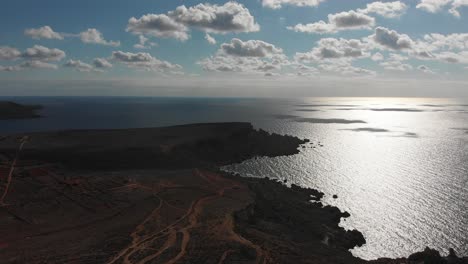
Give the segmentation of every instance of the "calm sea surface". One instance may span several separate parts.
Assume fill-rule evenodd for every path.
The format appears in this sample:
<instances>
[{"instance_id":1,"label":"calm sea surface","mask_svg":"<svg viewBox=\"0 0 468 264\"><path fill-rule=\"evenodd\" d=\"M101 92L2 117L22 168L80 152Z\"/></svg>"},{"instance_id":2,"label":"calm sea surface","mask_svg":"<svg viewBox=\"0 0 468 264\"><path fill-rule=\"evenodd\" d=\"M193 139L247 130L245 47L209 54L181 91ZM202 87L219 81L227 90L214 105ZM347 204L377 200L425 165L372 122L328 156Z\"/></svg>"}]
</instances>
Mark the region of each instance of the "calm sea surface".
<instances>
[{"instance_id":1,"label":"calm sea surface","mask_svg":"<svg viewBox=\"0 0 468 264\"><path fill-rule=\"evenodd\" d=\"M316 145L320 142L324 147L302 149L300 154L291 157L263 158L251 160L226 167L227 170L235 171L247 176L276 178L307 187L319 189L326 194L325 202L350 212L352 216L341 223L344 227L357 229L363 233L367 241L365 246L353 250L354 255L367 259L382 257L401 257L422 249L427 245L445 252L452 246L460 255L468 256L468 100L446 99L356 98L253 99L121 98L80 97L76 98L64 97L41 98L27 97L9 98L0 96L0 100L13 100L18 102L42 104L46 107L41 112L44 118L28 120L0 121L0 134L67 129L151 127L191 123L241 121L252 122L255 127L282 134L288 134L310 139ZM336 193L339 199L331 198Z\"/></svg>"}]
</instances>

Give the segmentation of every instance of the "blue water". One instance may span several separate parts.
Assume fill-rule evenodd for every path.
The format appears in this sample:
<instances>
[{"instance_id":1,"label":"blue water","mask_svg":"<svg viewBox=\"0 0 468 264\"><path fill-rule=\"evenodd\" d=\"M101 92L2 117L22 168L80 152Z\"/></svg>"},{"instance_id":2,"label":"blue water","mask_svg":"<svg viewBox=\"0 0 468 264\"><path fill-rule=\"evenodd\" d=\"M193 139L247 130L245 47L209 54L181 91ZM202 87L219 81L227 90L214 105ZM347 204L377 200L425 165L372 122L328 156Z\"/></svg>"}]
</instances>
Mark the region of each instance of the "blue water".
<instances>
[{"instance_id":1,"label":"blue water","mask_svg":"<svg viewBox=\"0 0 468 264\"><path fill-rule=\"evenodd\" d=\"M43 104L45 108L41 111L43 118L26 120L0 121L0 134L65 129L84 129L150 127L206 122L228 122L235 121L252 122L255 127L283 134L288 134L311 139L316 145L319 141L324 147L302 149L300 154L289 157L263 158L232 165L225 168L248 176L276 178L307 187L316 188L326 193L325 202L350 212L352 216L341 224L346 228L355 228L364 233L368 244L351 252L357 256L368 259L383 257L401 257L429 246L445 252L452 246L460 255L468 256L468 101L459 99L381 98L305 98L301 99L191 98L146 98L58 97L46 98L30 97L4 98L0 100L12 100L23 103ZM332 194L337 194L339 199L333 199Z\"/></svg>"}]
</instances>

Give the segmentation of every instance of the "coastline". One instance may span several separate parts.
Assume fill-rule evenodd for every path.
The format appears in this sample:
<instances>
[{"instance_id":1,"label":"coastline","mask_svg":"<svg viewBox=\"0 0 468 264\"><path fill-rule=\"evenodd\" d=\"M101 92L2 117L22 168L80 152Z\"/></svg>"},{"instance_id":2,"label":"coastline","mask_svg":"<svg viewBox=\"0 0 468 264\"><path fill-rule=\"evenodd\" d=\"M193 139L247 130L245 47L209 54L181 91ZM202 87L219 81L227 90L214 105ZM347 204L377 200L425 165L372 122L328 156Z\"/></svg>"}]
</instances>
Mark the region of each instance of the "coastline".
<instances>
[{"instance_id":1,"label":"coastline","mask_svg":"<svg viewBox=\"0 0 468 264\"><path fill-rule=\"evenodd\" d=\"M258 156L280 156L298 154L300 145L308 142L295 137L278 135L256 130L249 123L218 123L155 128L115 130L77 130L15 135L9 135L0 142L0 151L4 159L0 179L4 184L7 166L17 150L19 138L27 137L12 182L12 188L0 210L0 232L5 235L0 242L0 263L39 263L47 256L52 264L74 261L81 263L118 263L126 260L165 263L173 260L180 263L234 263L239 260L249 263L404 263L407 259L392 260L384 259L368 262L353 256L348 250L366 243L360 231L346 231L338 225L342 217L350 217L335 207L324 206L319 202L323 194L318 191L293 186L289 188L274 180L245 178L219 171L220 166L238 162ZM20 254L27 251L27 256Z\"/></svg>"}]
</instances>

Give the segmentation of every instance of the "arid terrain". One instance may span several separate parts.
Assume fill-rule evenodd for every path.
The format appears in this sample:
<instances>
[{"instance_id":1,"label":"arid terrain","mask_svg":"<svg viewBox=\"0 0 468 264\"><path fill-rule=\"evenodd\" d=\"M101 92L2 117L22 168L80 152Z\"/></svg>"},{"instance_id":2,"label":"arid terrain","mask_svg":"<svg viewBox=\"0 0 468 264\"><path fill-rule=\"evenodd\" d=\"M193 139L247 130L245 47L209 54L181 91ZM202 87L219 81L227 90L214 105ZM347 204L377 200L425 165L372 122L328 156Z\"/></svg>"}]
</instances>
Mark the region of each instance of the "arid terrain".
<instances>
[{"instance_id":1,"label":"arid terrain","mask_svg":"<svg viewBox=\"0 0 468 264\"><path fill-rule=\"evenodd\" d=\"M368 263L352 256L348 250L366 243L363 235L356 230L347 231L338 226L341 219L350 215L332 206L324 206L320 201L323 194L315 190L303 189L294 185L289 188L282 183L267 179L243 178L237 175L230 175L219 170L220 166L241 161L258 156L296 155L300 145L311 147L307 140L255 130L248 123L226 123L222 124L204 124L159 128L111 130L66 131L0 136L0 263L125 263L129 264L164 263ZM443 258L428 250L405 259L396 260L382 259L373 263L450 263L468 263L455 257Z\"/></svg>"}]
</instances>

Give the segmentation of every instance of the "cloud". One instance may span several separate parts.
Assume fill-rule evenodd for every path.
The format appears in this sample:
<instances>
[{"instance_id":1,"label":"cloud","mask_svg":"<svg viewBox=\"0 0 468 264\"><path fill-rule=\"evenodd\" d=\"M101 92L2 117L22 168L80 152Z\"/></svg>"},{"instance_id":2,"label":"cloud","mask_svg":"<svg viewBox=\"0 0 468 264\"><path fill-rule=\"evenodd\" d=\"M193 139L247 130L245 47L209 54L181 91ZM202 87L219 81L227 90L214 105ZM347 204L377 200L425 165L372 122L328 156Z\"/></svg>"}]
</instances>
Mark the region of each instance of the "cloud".
<instances>
[{"instance_id":1,"label":"cloud","mask_svg":"<svg viewBox=\"0 0 468 264\"><path fill-rule=\"evenodd\" d=\"M90 72L94 70L93 66L89 64L83 62L79 60L69 60L63 65L66 67L72 68L80 72Z\"/></svg>"},{"instance_id":2,"label":"cloud","mask_svg":"<svg viewBox=\"0 0 468 264\"><path fill-rule=\"evenodd\" d=\"M188 8L183 5L178 7L173 11L171 11L166 14L147 14L138 19L133 17L128 21L127 31L136 34L141 34L165 38L174 38L183 41L187 40L189 36L188 32L191 27L209 33L219 33L223 34L228 33L255 32L260 30L260 26L255 21L249 10L242 5L236 2L228 2L223 5L209 4L200 4Z\"/></svg>"},{"instance_id":3,"label":"cloud","mask_svg":"<svg viewBox=\"0 0 468 264\"><path fill-rule=\"evenodd\" d=\"M221 45L221 51L229 55L241 57L266 57L271 56L275 54L281 54L283 53L282 49L276 47L272 44L259 40L253 40L243 41L239 39L235 38L229 43L225 43Z\"/></svg>"},{"instance_id":4,"label":"cloud","mask_svg":"<svg viewBox=\"0 0 468 264\"><path fill-rule=\"evenodd\" d=\"M143 35L139 35L139 43L135 44L133 47L137 49L151 49L149 48L157 46L157 44L153 42L150 42L148 38L147 38Z\"/></svg>"},{"instance_id":5,"label":"cloud","mask_svg":"<svg viewBox=\"0 0 468 264\"><path fill-rule=\"evenodd\" d=\"M301 7L308 6L313 7L318 6L321 2L325 2L327 0L262 0L262 6L274 9L278 9L282 7L284 5L289 5Z\"/></svg>"},{"instance_id":6,"label":"cloud","mask_svg":"<svg viewBox=\"0 0 468 264\"><path fill-rule=\"evenodd\" d=\"M434 73L430 68L425 65L419 65L417 68L418 70L423 72L425 73L434 74Z\"/></svg>"},{"instance_id":7,"label":"cloud","mask_svg":"<svg viewBox=\"0 0 468 264\"><path fill-rule=\"evenodd\" d=\"M209 44L214 45L216 45L217 42L216 39L207 33L205 34L205 38Z\"/></svg>"},{"instance_id":8,"label":"cloud","mask_svg":"<svg viewBox=\"0 0 468 264\"><path fill-rule=\"evenodd\" d=\"M426 49L431 50L445 49L452 50L459 50L468 49L468 33L457 33L445 35L436 33L432 33L424 35L424 44Z\"/></svg>"},{"instance_id":9,"label":"cloud","mask_svg":"<svg viewBox=\"0 0 468 264\"><path fill-rule=\"evenodd\" d=\"M136 34L141 34L163 38L174 38L183 41L188 40L189 36L187 32L188 28L184 25L175 21L170 17L164 14L149 14L145 15L138 19L134 18L135 17L130 18L127 27L127 31Z\"/></svg>"},{"instance_id":10,"label":"cloud","mask_svg":"<svg viewBox=\"0 0 468 264\"><path fill-rule=\"evenodd\" d=\"M14 60L18 59L21 55L21 53L18 49L6 46L0 46L0 60Z\"/></svg>"},{"instance_id":11,"label":"cloud","mask_svg":"<svg viewBox=\"0 0 468 264\"><path fill-rule=\"evenodd\" d=\"M79 35L82 42L85 43L99 44L103 45L116 47L120 46L120 42L116 41L106 41L103 36L101 32L94 28L90 28L85 31L81 32Z\"/></svg>"},{"instance_id":12,"label":"cloud","mask_svg":"<svg viewBox=\"0 0 468 264\"><path fill-rule=\"evenodd\" d=\"M350 61L342 61L338 60L340 61L330 62L330 61L323 63L318 66L322 72L342 75L355 76L372 76L376 75L376 72L374 71L358 67L353 66Z\"/></svg>"},{"instance_id":13,"label":"cloud","mask_svg":"<svg viewBox=\"0 0 468 264\"><path fill-rule=\"evenodd\" d=\"M449 12L456 17L460 17L460 14L458 10L459 8L464 6L468 6L468 0L455 0L452 2L452 6Z\"/></svg>"},{"instance_id":14,"label":"cloud","mask_svg":"<svg viewBox=\"0 0 468 264\"><path fill-rule=\"evenodd\" d=\"M34 39L54 39L63 40L64 38L61 34L54 31L53 30L50 26L45 26L35 29L36 28L26 29L24 32L25 35L30 37Z\"/></svg>"},{"instance_id":15,"label":"cloud","mask_svg":"<svg viewBox=\"0 0 468 264\"><path fill-rule=\"evenodd\" d=\"M358 9L358 12L367 14L372 13L374 13L387 18L394 18L399 17L405 13L407 9L407 5L400 1L389 2L385 2L377 1L378 2L368 3L365 9Z\"/></svg>"},{"instance_id":16,"label":"cloud","mask_svg":"<svg viewBox=\"0 0 468 264\"><path fill-rule=\"evenodd\" d=\"M411 49L413 45L413 41L408 35L404 34L399 34L398 32L382 27L377 27L375 30L375 34L371 36L371 39L382 47L393 50L406 50Z\"/></svg>"},{"instance_id":17,"label":"cloud","mask_svg":"<svg viewBox=\"0 0 468 264\"><path fill-rule=\"evenodd\" d=\"M452 2L452 0L420 0L420 3L415 7L424 10L428 12L435 13L439 11L445 6Z\"/></svg>"},{"instance_id":18,"label":"cloud","mask_svg":"<svg viewBox=\"0 0 468 264\"><path fill-rule=\"evenodd\" d=\"M183 68L177 64L173 64L167 61L163 61L156 58L152 56L148 53L138 52L140 53L134 53L119 51L114 51L112 54L112 60L123 63L128 66L127 67L146 71L165 72L170 71L179 72Z\"/></svg>"},{"instance_id":19,"label":"cloud","mask_svg":"<svg viewBox=\"0 0 468 264\"><path fill-rule=\"evenodd\" d=\"M64 51L55 48L51 49L48 48L43 46L37 45L36 45L31 48L26 49L26 51L21 54L22 57L26 59L32 60L45 61L59 61L63 59L66 55Z\"/></svg>"},{"instance_id":20,"label":"cloud","mask_svg":"<svg viewBox=\"0 0 468 264\"><path fill-rule=\"evenodd\" d=\"M57 65L40 61L27 61L20 64L21 65L9 66L0 66L0 71L5 71L9 72L14 71L20 71L30 69L50 69L54 70L58 69Z\"/></svg>"},{"instance_id":21,"label":"cloud","mask_svg":"<svg viewBox=\"0 0 468 264\"><path fill-rule=\"evenodd\" d=\"M451 8L449 10L450 13L456 17L460 17L460 14L458 9L464 6L468 6L468 1L466 0L420 0L419 4L415 7L431 13L435 13L439 12L448 5L450 4Z\"/></svg>"},{"instance_id":22,"label":"cloud","mask_svg":"<svg viewBox=\"0 0 468 264\"><path fill-rule=\"evenodd\" d=\"M94 58L93 64L95 68L100 68L98 69L107 68L112 68L113 66L109 61L103 58L96 58L95 60Z\"/></svg>"},{"instance_id":23,"label":"cloud","mask_svg":"<svg viewBox=\"0 0 468 264\"><path fill-rule=\"evenodd\" d=\"M287 27L287 29L292 30L296 32L313 33L321 34L330 33L334 33L342 30L359 29L370 29L375 23L375 19L365 14L354 11L348 11L335 14L328 15L328 22L320 21L315 23L305 24L298 24L293 27Z\"/></svg>"},{"instance_id":24,"label":"cloud","mask_svg":"<svg viewBox=\"0 0 468 264\"><path fill-rule=\"evenodd\" d=\"M378 52L374 54L371 56L371 59L374 61L380 61L384 59L384 56L380 53Z\"/></svg>"},{"instance_id":25,"label":"cloud","mask_svg":"<svg viewBox=\"0 0 468 264\"><path fill-rule=\"evenodd\" d=\"M355 39L349 39L351 40L340 38L341 39L331 38L323 38L318 41L318 45L308 52L304 53L296 53L295 57L296 61L309 62L325 60L342 59L352 58L367 57L371 55L366 51L366 45L359 40Z\"/></svg>"},{"instance_id":26,"label":"cloud","mask_svg":"<svg viewBox=\"0 0 468 264\"><path fill-rule=\"evenodd\" d=\"M20 67L23 69L31 68L36 69L58 69L57 65L40 61L27 61L20 64Z\"/></svg>"},{"instance_id":27,"label":"cloud","mask_svg":"<svg viewBox=\"0 0 468 264\"><path fill-rule=\"evenodd\" d=\"M399 54L390 54L390 55L389 59L380 63L380 65L384 67L386 70L399 71L406 71L411 70L414 68L409 64L402 62L408 60L408 57L403 56Z\"/></svg>"},{"instance_id":28,"label":"cloud","mask_svg":"<svg viewBox=\"0 0 468 264\"><path fill-rule=\"evenodd\" d=\"M272 44L259 40L251 40L245 41L235 38L229 43L225 43L221 44L220 48L215 55L200 61L197 64L201 65L203 69L207 71L226 72L237 72L262 73L280 70L282 66L289 64L287 57L283 54L283 50Z\"/></svg>"}]
</instances>

